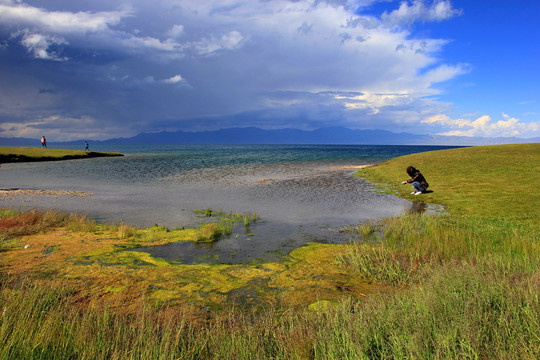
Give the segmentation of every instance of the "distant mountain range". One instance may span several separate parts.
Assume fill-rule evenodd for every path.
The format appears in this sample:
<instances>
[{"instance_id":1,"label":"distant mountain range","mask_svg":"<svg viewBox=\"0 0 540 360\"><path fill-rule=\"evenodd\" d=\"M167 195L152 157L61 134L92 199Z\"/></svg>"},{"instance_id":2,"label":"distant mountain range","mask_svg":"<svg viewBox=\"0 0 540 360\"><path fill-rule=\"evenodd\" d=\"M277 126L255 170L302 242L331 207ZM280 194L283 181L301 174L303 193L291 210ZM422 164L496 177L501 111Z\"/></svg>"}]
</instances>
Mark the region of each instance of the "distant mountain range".
<instances>
[{"instance_id":1,"label":"distant mountain range","mask_svg":"<svg viewBox=\"0 0 540 360\"><path fill-rule=\"evenodd\" d=\"M517 143L531 143L540 142L540 138L520 138L508 137L490 138L455 136L421 135L406 133L396 133L384 130L353 130L341 127L324 128L311 131L292 129L266 130L251 127L246 128L231 128L212 131L192 132L181 131L173 132L142 133L130 138L114 138L106 140L98 140L86 139L93 144L115 145L192 144L323 144L376 145L483 145ZM0 146L40 146L39 139L19 138L0 138ZM55 142L55 144L79 144L82 140L65 142Z\"/></svg>"}]
</instances>

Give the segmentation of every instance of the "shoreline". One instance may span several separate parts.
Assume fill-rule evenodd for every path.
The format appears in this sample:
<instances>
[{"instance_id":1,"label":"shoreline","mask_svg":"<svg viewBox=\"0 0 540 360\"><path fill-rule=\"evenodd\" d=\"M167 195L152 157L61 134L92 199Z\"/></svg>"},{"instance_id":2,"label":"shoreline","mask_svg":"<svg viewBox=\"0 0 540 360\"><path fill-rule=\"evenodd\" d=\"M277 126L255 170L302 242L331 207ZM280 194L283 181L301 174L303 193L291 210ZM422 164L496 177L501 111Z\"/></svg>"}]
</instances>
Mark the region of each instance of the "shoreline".
<instances>
[{"instance_id":1,"label":"shoreline","mask_svg":"<svg viewBox=\"0 0 540 360\"><path fill-rule=\"evenodd\" d=\"M347 165L336 167L329 168L329 170L356 170L365 168L377 165L375 164L366 164L362 165Z\"/></svg>"}]
</instances>

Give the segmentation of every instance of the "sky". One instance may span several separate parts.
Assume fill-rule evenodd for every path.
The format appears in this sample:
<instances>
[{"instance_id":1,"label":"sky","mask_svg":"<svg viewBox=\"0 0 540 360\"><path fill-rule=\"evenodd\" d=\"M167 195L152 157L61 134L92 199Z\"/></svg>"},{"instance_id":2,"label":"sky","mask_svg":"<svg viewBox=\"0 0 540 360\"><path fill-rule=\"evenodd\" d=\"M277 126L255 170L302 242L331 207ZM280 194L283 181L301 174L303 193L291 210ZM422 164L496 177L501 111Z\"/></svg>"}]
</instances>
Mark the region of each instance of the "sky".
<instances>
[{"instance_id":1,"label":"sky","mask_svg":"<svg viewBox=\"0 0 540 360\"><path fill-rule=\"evenodd\" d=\"M50 141L128 137L144 132L213 130L235 127L256 127L264 129L292 128L306 130L339 126L354 129L380 129L417 134L531 138L540 136L540 0L408 0L101 0L85 1L63 0L0 0L0 137L39 138L45 134Z\"/></svg>"}]
</instances>

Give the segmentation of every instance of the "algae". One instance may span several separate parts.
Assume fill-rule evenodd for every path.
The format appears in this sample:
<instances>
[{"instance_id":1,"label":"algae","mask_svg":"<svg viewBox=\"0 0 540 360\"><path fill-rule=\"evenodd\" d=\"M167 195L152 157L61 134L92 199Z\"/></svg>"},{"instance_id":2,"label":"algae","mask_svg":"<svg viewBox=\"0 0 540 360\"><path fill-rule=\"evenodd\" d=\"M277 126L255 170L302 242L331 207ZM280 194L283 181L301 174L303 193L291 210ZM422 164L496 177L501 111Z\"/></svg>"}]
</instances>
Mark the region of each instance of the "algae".
<instances>
[{"instance_id":1,"label":"algae","mask_svg":"<svg viewBox=\"0 0 540 360\"><path fill-rule=\"evenodd\" d=\"M143 296L156 306L191 303L197 306L221 307L230 304L255 306L306 306L318 301L334 301L345 296L359 298L370 292L377 290L377 286L368 283L348 267L337 261L336 257L344 251L344 245L309 244L293 251L278 261L237 264L202 263L187 265L152 256L148 253L134 250L142 246L156 246L179 241L195 241L204 225L197 229L168 229L158 225L145 229L132 228L129 232L118 232L118 226L99 226L90 231L73 230L61 227L38 234L28 235L15 240L19 243L29 244L28 248L13 246L4 250L0 265L12 273L33 277L42 281L65 282L78 291L81 296L98 301L107 301L121 295L127 311Z\"/></svg>"}]
</instances>

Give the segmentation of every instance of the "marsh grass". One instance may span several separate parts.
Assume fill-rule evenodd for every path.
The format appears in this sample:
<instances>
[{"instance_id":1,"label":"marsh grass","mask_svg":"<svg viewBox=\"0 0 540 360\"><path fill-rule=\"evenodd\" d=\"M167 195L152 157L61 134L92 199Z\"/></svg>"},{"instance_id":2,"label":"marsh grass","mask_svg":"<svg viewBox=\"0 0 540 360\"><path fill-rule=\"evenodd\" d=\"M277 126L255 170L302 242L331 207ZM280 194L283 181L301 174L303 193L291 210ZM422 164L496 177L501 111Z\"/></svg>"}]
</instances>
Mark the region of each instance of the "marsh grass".
<instances>
[{"instance_id":1,"label":"marsh grass","mask_svg":"<svg viewBox=\"0 0 540 360\"><path fill-rule=\"evenodd\" d=\"M245 226L256 223L261 220L259 214L253 212L249 212L237 213L231 211L227 213L220 209L216 211L210 208L199 210L193 210L194 213L200 216L205 217L214 217L221 221L227 221L235 223L244 223Z\"/></svg>"},{"instance_id":2,"label":"marsh grass","mask_svg":"<svg viewBox=\"0 0 540 360\"><path fill-rule=\"evenodd\" d=\"M360 234L365 242L371 240L377 241L379 237L377 237L379 230L377 224L370 220L360 225L355 226L353 225L346 225L338 230L341 233L349 233Z\"/></svg>"},{"instance_id":3,"label":"marsh grass","mask_svg":"<svg viewBox=\"0 0 540 360\"><path fill-rule=\"evenodd\" d=\"M142 295L137 305L125 310L123 295L105 302L82 293L80 289L57 282L20 278L0 271L0 359L164 359L168 358L197 359L233 358L238 359L457 359L464 358L515 359L537 359L540 355L540 287L537 233L533 227L519 229L505 220L411 214L370 223L370 231L357 227L368 234L368 239L350 244L340 258L342 266L352 267L372 281L381 283L385 290L360 301L347 298L324 307L306 308L258 308L252 310L232 307L213 311L182 305L171 308L149 302ZM381 235L373 242L372 229Z\"/></svg>"},{"instance_id":4,"label":"marsh grass","mask_svg":"<svg viewBox=\"0 0 540 360\"><path fill-rule=\"evenodd\" d=\"M351 265L371 281L399 284L407 284L412 279L420 280L416 276L426 269L440 266L444 264L469 264L473 266L481 266L496 267L509 273L535 273L540 267L540 252L537 232L530 228L517 228L505 222L494 220L434 215L411 214L380 220L381 235L377 243L363 241L351 243L347 252L339 258L344 264Z\"/></svg>"},{"instance_id":5,"label":"marsh grass","mask_svg":"<svg viewBox=\"0 0 540 360\"><path fill-rule=\"evenodd\" d=\"M80 297L75 290L60 286L49 288L23 281L17 284L5 284L1 287L0 300L5 310L0 318L0 359L142 359L222 359L404 359L443 358L536 359L540 354L538 331L539 303L537 278L526 276L510 279L498 272L488 271L478 272L467 266L452 266L438 268L421 287L414 287L392 295L387 293L374 296L362 303L346 300L316 311L305 309L264 309L257 312L230 308L217 312L202 311L188 306L155 308L147 306L144 301L131 313L123 313L120 300L102 305Z\"/></svg>"},{"instance_id":6,"label":"marsh grass","mask_svg":"<svg viewBox=\"0 0 540 360\"><path fill-rule=\"evenodd\" d=\"M226 224L215 222L211 222L213 223L208 223L203 225L198 229L196 237L196 242L214 242L219 240L223 236L231 233L232 229L231 224Z\"/></svg>"},{"instance_id":7,"label":"marsh grass","mask_svg":"<svg viewBox=\"0 0 540 360\"><path fill-rule=\"evenodd\" d=\"M67 219L66 214L51 210L45 212L41 212L34 210L22 212L18 212L13 210L3 210L0 217L0 241L4 242L10 239L17 237L34 234L48 231L50 229L66 224Z\"/></svg>"},{"instance_id":8,"label":"marsh grass","mask_svg":"<svg viewBox=\"0 0 540 360\"><path fill-rule=\"evenodd\" d=\"M134 236L137 232L136 228L127 224L123 222L122 222L117 225L118 231L117 229L119 239L127 239Z\"/></svg>"},{"instance_id":9,"label":"marsh grass","mask_svg":"<svg viewBox=\"0 0 540 360\"><path fill-rule=\"evenodd\" d=\"M101 228L117 226L115 225L106 225L98 224L93 220L88 219L85 215L69 214L54 210L39 211L37 210L19 211L12 209L2 209L0 212L0 248L10 240L19 237L46 232L56 228L61 227L72 231L89 232L99 232Z\"/></svg>"},{"instance_id":10,"label":"marsh grass","mask_svg":"<svg viewBox=\"0 0 540 360\"><path fill-rule=\"evenodd\" d=\"M203 223L197 232L196 239L197 242L213 242L217 241L223 237L231 235L235 225L243 222L246 233L250 233L249 225L254 224L261 220L258 214L250 212L242 213L233 213L235 212L224 213L221 209L217 212L209 208L200 210L194 210L194 213L200 216L210 218L217 217L217 220L211 223Z\"/></svg>"},{"instance_id":11,"label":"marsh grass","mask_svg":"<svg viewBox=\"0 0 540 360\"><path fill-rule=\"evenodd\" d=\"M81 215L71 213L73 214L69 214L65 222L64 227L72 231L88 232L92 232L96 233L108 225L97 224L96 220L91 220L87 218L86 214Z\"/></svg>"}]
</instances>

